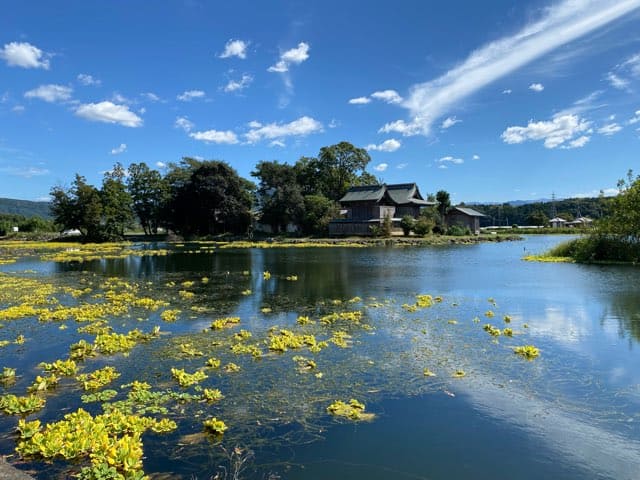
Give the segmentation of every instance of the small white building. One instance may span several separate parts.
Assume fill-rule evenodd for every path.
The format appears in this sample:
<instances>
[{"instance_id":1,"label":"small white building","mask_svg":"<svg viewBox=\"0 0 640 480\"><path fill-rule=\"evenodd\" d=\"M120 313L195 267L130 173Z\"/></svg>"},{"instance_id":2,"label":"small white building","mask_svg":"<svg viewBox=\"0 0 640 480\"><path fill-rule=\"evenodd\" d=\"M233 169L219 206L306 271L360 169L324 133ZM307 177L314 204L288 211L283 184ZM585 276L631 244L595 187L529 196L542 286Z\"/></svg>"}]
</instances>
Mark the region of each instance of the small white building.
<instances>
[{"instance_id":1,"label":"small white building","mask_svg":"<svg viewBox=\"0 0 640 480\"><path fill-rule=\"evenodd\" d=\"M566 226L567 221L565 219L558 217L556 217L549 220L549 225L550 223L551 228L561 228Z\"/></svg>"}]
</instances>

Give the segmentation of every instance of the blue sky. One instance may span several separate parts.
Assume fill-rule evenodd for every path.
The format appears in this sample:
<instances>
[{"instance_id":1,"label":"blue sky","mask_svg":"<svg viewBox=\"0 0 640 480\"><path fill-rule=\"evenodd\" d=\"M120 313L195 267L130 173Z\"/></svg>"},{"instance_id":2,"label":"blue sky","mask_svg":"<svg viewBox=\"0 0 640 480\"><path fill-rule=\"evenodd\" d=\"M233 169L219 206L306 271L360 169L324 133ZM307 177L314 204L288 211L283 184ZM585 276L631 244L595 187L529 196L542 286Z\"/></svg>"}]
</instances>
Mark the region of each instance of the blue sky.
<instances>
[{"instance_id":1,"label":"blue sky","mask_svg":"<svg viewBox=\"0 0 640 480\"><path fill-rule=\"evenodd\" d=\"M245 178L260 160L296 161L299 157L316 155L321 147L345 140L368 149L372 159L368 170L388 183L416 181L423 193L448 190L455 201L497 201L599 194L600 189L610 193L629 168L640 169L640 0L492 1L451 0L447 2L401 1L254 1L214 2L192 0L156 2L125 0L106 2L8 2L0 18L0 197L44 199L53 185L68 185L77 171L97 186L112 164L142 162L159 169L186 156L226 160Z\"/></svg>"}]
</instances>

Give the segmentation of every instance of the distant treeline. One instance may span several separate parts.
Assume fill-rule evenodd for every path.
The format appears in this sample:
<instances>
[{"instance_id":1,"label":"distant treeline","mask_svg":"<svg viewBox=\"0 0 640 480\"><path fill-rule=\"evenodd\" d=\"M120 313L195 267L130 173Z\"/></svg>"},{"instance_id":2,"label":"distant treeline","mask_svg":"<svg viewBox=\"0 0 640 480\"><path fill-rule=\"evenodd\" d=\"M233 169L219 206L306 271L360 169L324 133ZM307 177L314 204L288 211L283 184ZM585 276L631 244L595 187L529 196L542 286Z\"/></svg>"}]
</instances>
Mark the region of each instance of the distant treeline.
<instances>
[{"instance_id":1,"label":"distant treeline","mask_svg":"<svg viewBox=\"0 0 640 480\"><path fill-rule=\"evenodd\" d=\"M555 216L571 221L579 216L588 217L595 220L605 217L609 214L612 198L608 197L598 197L594 198L574 198L544 202L538 202L513 206L507 203L501 204L477 204L470 207L486 215L486 217L481 219L481 226L497 225L501 226L518 225L547 225L549 220Z\"/></svg>"},{"instance_id":2,"label":"distant treeline","mask_svg":"<svg viewBox=\"0 0 640 480\"><path fill-rule=\"evenodd\" d=\"M4 198L0 198L0 214L5 214L16 215L28 218L35 217L41 217L45 219L51 219L52 217L50 209L50 202L33 201L21 200Z\"/></svg>"}]
</instances>

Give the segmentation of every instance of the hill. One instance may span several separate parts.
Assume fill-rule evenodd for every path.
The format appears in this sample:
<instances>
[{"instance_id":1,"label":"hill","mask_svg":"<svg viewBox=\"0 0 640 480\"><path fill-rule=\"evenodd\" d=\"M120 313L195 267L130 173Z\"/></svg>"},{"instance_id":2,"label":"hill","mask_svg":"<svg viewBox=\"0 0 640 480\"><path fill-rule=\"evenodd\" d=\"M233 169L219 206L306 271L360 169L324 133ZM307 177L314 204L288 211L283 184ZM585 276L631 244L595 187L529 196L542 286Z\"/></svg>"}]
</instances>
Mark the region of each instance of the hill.
<instances>
[{"instance_id":1,"label":"hill","mask_svg":"<svg viewBox=\"0 0 640 480\"><path fill-rule=\"evenodd\" d=\"M38 216L47 219L51 219L50 204L49 202L32 201L3 198L0 198L0 214L7 214L23 216L29 218Z\"/></svg>"}]
</instances>

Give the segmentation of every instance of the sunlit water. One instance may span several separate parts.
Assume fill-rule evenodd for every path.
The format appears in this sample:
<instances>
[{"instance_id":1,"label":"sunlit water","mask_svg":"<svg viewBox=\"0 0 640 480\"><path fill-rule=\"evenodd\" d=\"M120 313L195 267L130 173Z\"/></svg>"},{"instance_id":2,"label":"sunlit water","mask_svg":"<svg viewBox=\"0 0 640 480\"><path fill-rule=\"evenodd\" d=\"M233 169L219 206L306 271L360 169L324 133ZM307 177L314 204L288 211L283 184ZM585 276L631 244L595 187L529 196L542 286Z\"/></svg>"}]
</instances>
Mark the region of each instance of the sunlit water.
<instances>
[{"instance_id":1,"label":"sunlit water","mask_svg":"<svg viewBox=\"0 0 640 480\"><path fill-rule=\"evenodd\" d=\"M145 435L145 472L185 478L210 478L226 462L219 446L251 448L256 456L242 478L318 479L322 478L401 479L591 478L640 479L640 268L523 262L522 255L543 251L559 241L560 237L531 236L524 241L430 248L213 250L187 245L164 257L134 257L77 264L42 262L33 257L0 267L1 271L72 284L83 278L119 277L142 284L157 296L179 304L176 294L181 281L210 277L209 283L196 285L194 304L201 308L172 323L162 323L157 313L110 320L117 332L160 325L166 336L135 348L129 356L104 356L85 362L93 368L112 363L122 374L119 385L139 378L162 388L175 387L168 372L173 366L195 371L210 355L239 364L243 370L235 374L213 373L201 386L221 388L226 398L218 404L174 406L170 416L179 422L179 431L166 435ZM330 311L363 310L370 330L349 326L352 343L347 350L332 346L315 355L303 350L267 355L259 360L233 354L214 345L215 340L234 333L207 330L212 319L228 315L241 317L241 328L251 331L256 342L263 340L272 326L296 330L299 314L316 318ZM0 367L16 367L23 377L5 391L22 395L39 370L36 364L66 356L69 345L81 338L71 321L67 330L29 318L7 323L0 331L0 339L12 339L23 333L28 341L0 349ZM48 396L46 409L30 417L51 421L81 406L99 414L99 404L81 405L78 388L68 383ZM377 418L371 422L340 421L328 416L325 408L335 399L364 401ZM202 419L213 414L231 426L222 441L198 437ZM430 308L410 313L401 307L425 292L444 299ZM0 427L4 434L0 454L13 451L15 418L1 416ZM42 479L65 474L68 465L26 464ZM513 346L531 344L540 348L541 357L529 362L513 354ZM314 359L323 378L297 370L293 355ZM486 323L514 329L514 337L493 339L481 327ZM176 345L186 341L204 351L204 357L186 358L176 354ZM309 327L321 339L331 334L328 327ZM452 378L453 371L465 370L465 378ZM424 377L424 368L432 370L437 377ZM271 271L272 278L264 281L262 272ZM492 319L484 315L489 309L496 313ZM298 281L285 280L294 273Z\"/></svg>"}]
</instances>

